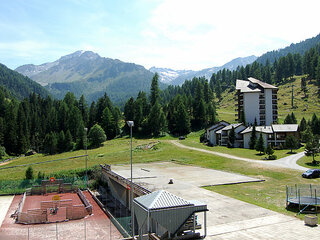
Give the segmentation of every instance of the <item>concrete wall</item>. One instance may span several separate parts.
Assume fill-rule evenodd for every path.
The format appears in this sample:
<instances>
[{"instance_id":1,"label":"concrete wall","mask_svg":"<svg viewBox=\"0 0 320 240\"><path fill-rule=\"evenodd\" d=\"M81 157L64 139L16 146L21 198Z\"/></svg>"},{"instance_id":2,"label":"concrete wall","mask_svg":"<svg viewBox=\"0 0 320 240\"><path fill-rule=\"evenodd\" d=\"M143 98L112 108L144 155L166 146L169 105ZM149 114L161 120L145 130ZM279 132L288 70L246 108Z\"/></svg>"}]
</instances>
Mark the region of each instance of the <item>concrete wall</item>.
<instances>
[{"instance_id":1,"label":"concrete wall","mask_svg":"<svg viewBox=\"0 0 320 240\"><path fill-rule=\"evenodd\" d=\"M243 96L243 101L245 116L246 123L251 124L253 124L255 120L255 118L257 119L257 123L260 124L259 111L259 92L257 93L244 93Z\"/></svg>"},{"instance_id":2,"label":"concrete wall","mask_svg":"<svg viewBox=\"0 0 320 240\"><path fill-rule=\"evenodd\" d=\"M272 100L272 89L265 89L265 117L266 121L265 125L268 126L270 126L273 122L273 117Z\"/></svg>"}]
</instances>

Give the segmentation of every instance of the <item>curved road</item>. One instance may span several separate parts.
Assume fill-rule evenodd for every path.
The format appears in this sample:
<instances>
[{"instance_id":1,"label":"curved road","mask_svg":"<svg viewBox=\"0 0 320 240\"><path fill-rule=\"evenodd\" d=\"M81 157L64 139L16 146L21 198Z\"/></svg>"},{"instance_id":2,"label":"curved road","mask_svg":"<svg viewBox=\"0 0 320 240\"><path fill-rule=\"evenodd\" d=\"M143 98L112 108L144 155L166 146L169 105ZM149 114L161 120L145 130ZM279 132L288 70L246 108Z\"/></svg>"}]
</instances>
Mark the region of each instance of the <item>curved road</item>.
<instances>
[{"instance_id":1,"label":"curved road","mask_svg":"<svg viewBox=\"0 0 320 240\"><path fill-rule=\"evenodd\" d=\"M246 158L239 157L232 155L213 151L187 146L182 144L176 140L170 140L170 142L178 147L196 151L198 151L211 154L220 156L233 159L245 161L250 162L259 163L267 165L279 167L292 169L296 170L305 171L309 169L304 167L297 165L296 163L297 160L304 156L304 152L299 153L295 154L276 160L267 161L259 160L254 160Z\"/></svg>"}]
</instances>

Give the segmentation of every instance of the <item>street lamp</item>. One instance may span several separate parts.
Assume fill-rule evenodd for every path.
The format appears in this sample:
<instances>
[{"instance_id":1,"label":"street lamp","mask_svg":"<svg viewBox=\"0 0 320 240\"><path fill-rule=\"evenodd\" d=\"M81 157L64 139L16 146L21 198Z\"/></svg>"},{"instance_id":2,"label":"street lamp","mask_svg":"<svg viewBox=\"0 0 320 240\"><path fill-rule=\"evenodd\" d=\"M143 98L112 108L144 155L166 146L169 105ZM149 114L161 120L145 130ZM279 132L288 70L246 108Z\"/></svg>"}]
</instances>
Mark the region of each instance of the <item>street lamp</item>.
<instances>
[{"instance_id":1,"label":"street lamp","mask_svg":"<svg viewBox=\"0 0 320 240\"><path fill-rule=\"evenodd\" d=\"M85 176L86 188L88 188L88 184L87 169L87 134L88 128L84 128L85 132Z\"/></svg>"},{"instance_id":2,"label":"street lamp","mask_svg":"<svg viewBox=\"0 0 320 240\"><path fill-rule=\"evenodd\" d=\"M130 128L131 145L131 184L130 188L131 194L131 219L132 233L132 237L134 240L134 216L133 199L133 178L132 161L132 127L134 126L134 122L132 121L127 121L127 124Z\"/></svg>"}]
</instances>

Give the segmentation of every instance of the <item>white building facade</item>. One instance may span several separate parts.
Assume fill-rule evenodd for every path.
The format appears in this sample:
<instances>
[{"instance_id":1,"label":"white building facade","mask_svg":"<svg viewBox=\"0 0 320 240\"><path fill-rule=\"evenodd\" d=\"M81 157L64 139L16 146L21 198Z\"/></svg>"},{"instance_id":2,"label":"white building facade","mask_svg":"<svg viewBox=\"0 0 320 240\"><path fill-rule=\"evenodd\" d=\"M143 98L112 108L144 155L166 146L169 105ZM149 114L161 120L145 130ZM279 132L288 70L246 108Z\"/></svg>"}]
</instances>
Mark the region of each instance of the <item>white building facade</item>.
<instances>
[{"instance_id":1,"label":"white building facade","mask_svg":"<svg viewBox=\"0 0 320 240\"><path fill-rule=\"evenodd\" d=\"M236 121L241 121L243 114L246 124L253 124L256 119L258 125L262 125L262 126L274 124L278 123L277 100L277 94L278 88L269 84L265 83L261 81L250 77L248 80L236 80L236 91L237 89L236 98Z\"/></svg>"}]
</instances>

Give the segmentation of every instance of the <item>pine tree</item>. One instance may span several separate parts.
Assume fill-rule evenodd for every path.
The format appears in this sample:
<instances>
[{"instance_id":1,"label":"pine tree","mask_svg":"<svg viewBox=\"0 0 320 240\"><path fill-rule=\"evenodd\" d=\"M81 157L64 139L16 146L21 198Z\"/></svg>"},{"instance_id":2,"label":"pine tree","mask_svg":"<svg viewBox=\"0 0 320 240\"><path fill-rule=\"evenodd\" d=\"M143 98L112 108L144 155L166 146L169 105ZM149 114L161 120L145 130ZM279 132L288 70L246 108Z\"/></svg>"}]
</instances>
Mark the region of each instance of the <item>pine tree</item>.
<instances>
[{"instance_id":1,"label":"pine tree","mask_svg":"<svg viewBox=\"0 0 320 240\"><path fill-rule=\"evenodd\" d=\"M251 138L250 136L249 147L250 149L254 149L256 144L256 125L254 122L254 125L252 127Z\"/></svg>"},{"instance_id":2,"label":"pine tree","mask_svg":"<svg viewBox=\"0 0 320 240\"><path fill-rule=\"evenodd\" d=\"M151 108L150 113L148 117L148 128L150 132L153 136L158 136L162 130L166 128L166 122L164 122L164 114L162 109L159 103L157 101Z\"/></svg>"},{"instance_id":3,"label":"pine tree","mask_svg":"<svg viewBox=\"0 0 320 240\"><path fill-rule=\"evenodd\" d=\"M308 156L312 156L313 158L312 164L315 165L319 164L318 163L315 159L315 157L319 154L320 150L320 141L319 136L315 136L309 141L308 141L305 147L305 155Z\"/></svg>"},{"instance_id":4,"label":"pine tree","mask_svg":"<svg viewBox=\"0 0 320 240\"><path fill-rule=\"evenodd\" d=\"M274 151L271 145L272 144L268 144L266 149L265 152L268 156L268 159L270 159L270 156L274 154Z\"/></svg>"},{"instance_id":5,"label":"pine tree","mask_svg":"<svg viewBox=\"0 0 320 240\"><path fill-rule=\"evenodd\" d=\"M57 153L57 137L55 133L53 132L49 132L51 133L46 134L43 144L43 148L45 153L52 155Z\"/></svg>"},{"instance_id":6,"label":"pine tree","mask_svg":"<svg viewBox=\"0 0 320 240\"><path fill-rule=\"evenodd\" d=\"M294 136L291 135L287 136L285 140L285 145L287 149L288 147L291 151L289 152L292 153L292 150L297 148L299 144L298 139Z\"/></svg>"},{"instance_id":7,"label":"pine tree","mask_svg":"<svg viewBox=\"0 0 320 240\"><path fill-rule=\"evenodd\" d=\"M291 114L287 114L287 115L284 121L284 124L292 124L293 123L292 116Z\"/></svg>"},{"instance_id":8,"label":"pine tree","mask_svg":"<svg viewBox=\"0 0 320 240\"><path fill-rule=\"evenodd\" d=\"M303 117L300 122L299 129L300 133L301 132L305 131L307 127L307 123L304 117Z\"/></svg>"},{"instance_id":9,"label":"pine tree","mask_svg":"<svg viewBox=\"0 0 320 240\"><path fill-rule=\"evenodd\" d=\"M260 152L260 154L264 153L265 149L264 144L264 140L262 135L261 132L257 142L256 143L255 147L256 151Z\"/></svg>"},{"instance_id":10,"label":"pine tree","mask_svg":"<svg viewBox=\"0 0 320 240\"><path fill-rule=\"evenodd\" d=\"M235 137L235 130L233 126L232 127L232 128L229 133L228 138L228 146L232 147L232 148L234 147L235 139L236 135Z\"/></svg>"},{"instance_id":11,"label":"pine tree","mask_svg":"<svg viewBox=\"0 0 320 240\"><path fill-rule=\"evenodd\" d=\"M184 105L180 98L178 99L180 99L177 104L178 104L176 112L175 120L176 122L176 130L179 134L181 136L189 133L191 129L189 128L191 127L189 114L188 114Z\"/></svg>"},{"instance_id":12,"label":"pine tree","mask_svg":"<svg viewBox=\"0 0 320 240\"><path fill-rule=\"evenodd\" d=\"M59 135L58 133L57 144L57 149L59 153L61 153L65 151L65 135L63 131L60 131Z\"/></svg>"},{"instance_id":13,"label":"pine tree","mask_svg":"<svg viewBox=\"0 0 320 240\"><path fill-rule=\"evenodd\" d=\"M152 80L150 94L150 100L151 106L154 106L155 105L157 101L160 101L160 92L158 82L159 75L157 74L159 73L155 73Z\"/></svg>"},{"instance_id":14,"label":"pine tree","mask_svg":"<svg viewBox=\"0 0 320 240\"><path fill-rule=\"evenodd\" d=\"M71 151L73 148L73 140L70 130L67 130L65 136L65 151Z\"/></svg>"},{"instance_id":15,"label":"pine tree","mask_svg":"<svg viewBox=\"0 0 320 240\"><path fill-rule=\"evenodd\" d=\"M87 126L89 121L89 117L88 106L85 99L84 95L81 95L80 100L79 98L79 103L78 107L81 113L83 122L84 122L84 125Z\"/></svg>"},{"instance_id":16,"label":"pine tree","mask_svg":"<svg viewBox=\"0 0 320 240\"><path fill-rule=\"evenodd\" d=\"M103 112L102 117L101 126L105 132L107 137L107 139L112 139L116 137L116 135L115 122L112 114L108 107L106 107Z\"/></svg>"},{"instance_id":17,"label":"pine tree","mask_svg":"<svg viewBox=\"0 0 320 240\"><path fill-rule=\"evenodd\" d=\"M98 123L96 121L96 106L94 101L93 101L90 106L89 111L89 119L88 128L91 128L94 124Z\"/></svg>"},{"instance_id":18,"label":"pine tree","mask_svg":"<svg viewBox=\"0 0 320 240\"><path fill-rule=\"evenodd\" d=\"M292 124L297 124L297 120L293 112L291 114Z\"/></svg>"}]
</instances>

